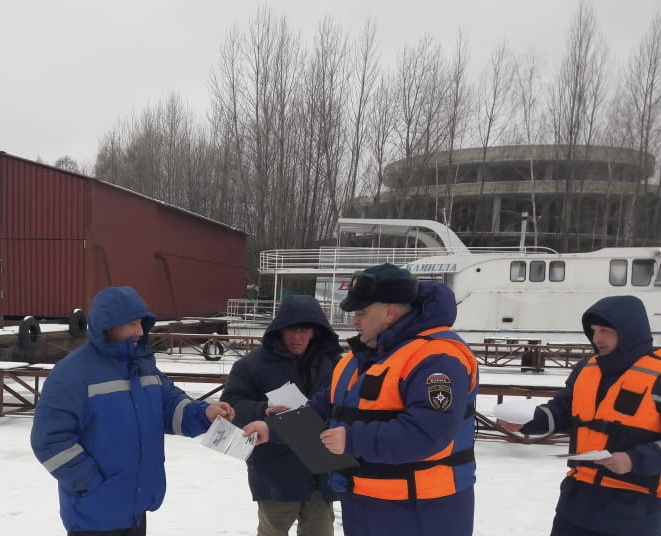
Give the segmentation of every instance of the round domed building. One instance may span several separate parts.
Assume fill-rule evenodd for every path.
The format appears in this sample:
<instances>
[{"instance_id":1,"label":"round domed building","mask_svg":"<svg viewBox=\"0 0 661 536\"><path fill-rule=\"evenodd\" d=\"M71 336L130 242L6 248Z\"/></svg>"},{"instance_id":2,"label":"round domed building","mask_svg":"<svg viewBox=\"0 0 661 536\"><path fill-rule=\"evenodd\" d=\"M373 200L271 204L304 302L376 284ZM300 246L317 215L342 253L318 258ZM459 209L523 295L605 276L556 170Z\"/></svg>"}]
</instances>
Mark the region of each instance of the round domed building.
<instances>
[{"instance_id":1,"label":"round domed building","mask_svg":"<svg viewBox=\"0 0 661 536\"><path fill-rule=\"evenodd\" d=\"M350 211L353 217L431 219L448 224L468 246L540 245L563 251L578 251L618 245L658 245L661 241L661 191L657 180L652 182L656 161L651 154L624 148L599 146L518 145L446 151L394 162L386 167L384 183L388 188L377 197L358 197Z\"/></svg>"}]
</instances>

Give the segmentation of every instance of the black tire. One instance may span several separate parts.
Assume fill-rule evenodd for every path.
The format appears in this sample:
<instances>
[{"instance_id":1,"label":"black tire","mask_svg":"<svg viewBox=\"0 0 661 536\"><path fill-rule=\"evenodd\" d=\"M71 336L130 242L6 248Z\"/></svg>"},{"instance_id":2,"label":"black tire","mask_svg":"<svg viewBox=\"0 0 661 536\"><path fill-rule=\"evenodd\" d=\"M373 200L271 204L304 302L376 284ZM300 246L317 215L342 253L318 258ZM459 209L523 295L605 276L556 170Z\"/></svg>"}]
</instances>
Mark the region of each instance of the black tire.
<instances>
[{"instance_id":1,"label":"black tire","mask_svg":"<svg viewBox=\"0 0 661 536\"><path fill-rule=\"evenodd\" d=\"M39 345L41 330L38 320L31 316L26 316L19 324L18 336L19 346L28 353L31 353L35 351Z\"/></svg>"},{"instance_id":2,"label":"black tire","mask_svg":"<svg viewBox=\"0 0 661 536\"><path fill-rule=\"evenodd\" d=\"M205 343L202 348L202 352L205 359L209 361L219 361L224 353L224 348L220 340L212 339L208 339Z\"/></svg>"},{"instance_id":3,"label":"black tire","mask_svg":"<svg viewBox=\"0 0 661 536\"><path fill-rule=\"evenodd\" d=\"M68 318L68 330L71 337L75 339L80 338L86 337L87 331L87 319L85 314L82 309L73 309Z\"/></svg>"}]
</instances>

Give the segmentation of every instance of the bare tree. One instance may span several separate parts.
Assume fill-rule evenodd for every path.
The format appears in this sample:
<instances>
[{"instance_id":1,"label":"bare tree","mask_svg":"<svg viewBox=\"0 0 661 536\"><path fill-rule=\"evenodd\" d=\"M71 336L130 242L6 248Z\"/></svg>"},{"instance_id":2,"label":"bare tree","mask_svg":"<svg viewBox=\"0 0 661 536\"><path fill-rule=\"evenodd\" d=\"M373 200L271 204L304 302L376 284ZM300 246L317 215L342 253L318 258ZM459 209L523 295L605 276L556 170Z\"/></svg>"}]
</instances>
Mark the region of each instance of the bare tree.
<instances>
[{"instance_id":1,"label":"bare tree","mask_svg":"<svg viewBox=\"0 0 661 536\"><path fill-rule=\"evenodd\" d=\"M516 62L514 75L513 108L513 116L517 118L512 122L513 129L520 128L520 134L514 134L510 142L517 144L522 143L529 145L539 143L542 138L543 132L544 118L538 98L540 84L538 71L534 56L529 56ZM537 212L536 191L536 181L534 160L531 156L529 163L529 173L527 177L531 184L531 219L533 226L533 245L537 247L539 240L539 231L538 227L539 219Z\"/></svg>"},{"instance_id":2,"label":"bare tree","mask_svg":"<svg viewBox=\"0 0 661 536\"><path fill-rule=\"evenodd\" d=\"M347 174L346 159L347 75L347 53L346 38L329 18L319 25L312 53L307 56L302 50L299 38L291 33L284 17L277 21L268 9L262 8L252 21L245 36L235 30L221 48L220 59L210 80L213 102L212 120L215 142L222 154L223 176L232 175L233 181L224 180L222 184L232 184L240 193L247 217L247 229L253 236L250 252L255 263L258 251L275 247L305 247L329 235L341 208Z\"/></svg>"},{"instance_id":3,"label":"bare tree","mask_svg":"<svg viewBox=\"0 0 661 536\"><path fill-rule=\"evenodd\" d=\"M357 87L351 88L350 122L352 129L350 147L351 151L346 195L343 200L346 207L351 211L356 193L356 188L361 158L365 141L367 126L364 116L378 75L378 66L376 58L376 27L369 19L365 25L359 44L354 53L352 69L358 81Z\"/></svg>"},{"instance_id":4,"label":"bare tree","mask_svg":"<svg viewBox=\"0 0 661 536\"><path fill-rule=\"evenodd\" d=\"M395 130L399 156L403 162L397 174L397 186L404 191L419 182L432 156L441 146L447 134L446 124L442 119L443 105L448 88L443 66L440 46L434 43L430 36L424 36L415 48L405 47L398 58L396 87L398 103ZM401 216L404 212L408 200L405 193L395 199L395 216Z\"/></svg>"},{"instance_id":5,"label":"bare tree","mask_svg":"<svg viewBox=\"0 0 661 536\"><path fill-rule=\"evenodd\" d=\"M203 202L200 196L204 191L210 196L212 178L210 172L211 165L204 155L209 156L209 133L199 126L193 115L178 96L171 94L165 102L143 111L139 117L133 117L120 123L101 141L94 170L98 177L172 204L211 217L214 203Z\"/></svg>"},{"instance_id":6,"label":"bare tree","mask_svg":"<svg viewBox=\"0 0 661 536\"><path fill-rule=\"evenodd\" d=\"M64 155L56 160L53 165L58 168L75 173L79 173L81 172L79 164L71 157L68 155Z\"/></svg>"},{"instance_id":7,"label":"bare tree","mask_svg":"<svg viewBox=\"0 0 661 536\"><path fill-rule=\"evenodd\" d=\"M272 215L268 210L273 183L270 137L274 128L273 117L271 85L273 72L271 62L274 51L274 39L273 28L275 21L271 11L266 8L261 8L256 16L250 23L244 50L246 61L246 76L244 80L244 96L249 114L247 118L250 128L245 131L244 145L251 170L249 177L254 192L255 214L254 226L258 249L265 249L274 243L267 234L272 227Z\"/></svg>"},{"instance_id":8,"label":"bare tree","mask_svg":"<svg viewBox=\"0 0 661 536\"><path fill-rule=\"evenodd\" d=\"M291 34L284 18L279 21L276 33L272 66L273 75L272 81L274 129L273 134L274 186L271 193L272 210L278 211L272 218L273 228L271 239L277 242L283 237L290 237L289 246L303 247L304 242L304 231L299 223L304 214L309 210L309 202L304 189L300 188L301 180L299 169L300 157L298 134L300 118L292 112L300 103L300 90L301 64L304 57L298 37ZM293 191L296 194L291 204ZM281 209L288 206L288 210Z\"/></svg>"},{"instance_id":9,"label":"bare tree","mask_svg":"<svg viewBox=\"0 0 661 536\"><path fill-rule=\"evenodd\" d=\"M166 100L118 123L100 142L95 168L97 176L244 229L250 234L250 266L256 266L259 251L279 247L308 247L330 236L341 211L356 212L355 197L367 192L383 211L386 179L394 184L389 216L431 215L452 225L455 187L462 174L454 152L471 137L482 149L477 212L473 216L473 230L489 232L484 200L488 149L499 143L536 144L549 139L558 147L559 202L563 248L569 249L570 237L586 232L578 221L582 204L592 209L582 195L585 172L579 163L589 157L590 146L606 137L638 149L642 160L660 151L661 136L659 88L659 21L657 16L621 82L608 131L602 130L606 52L597 35L593 11L581 1L569 34L567 52L545 103L538 67L533 58L514 67L504 42L496 48L475 87L467 76L468 46L460 32L452 56L445 61L439 44L429 35L400 51L392 75L381 70L377 55L376 27L368 20L355 42L329 17L321 21L310 45L303 48L300 36L291 32L285 17L276 18L266 6L260 9L244 31L234 27L222 43L208 84L212 100L207 125L200 125L181 98L173 93ZM626 211L615 206L626 199L607 196L602 219L593 225L592 240L604 239L615 221L627 243L632 241L643 217L651 236L661 224L661 205L639 201L659 185L640 175L635 197L627 199ZM531 157L527 179L531 184L532 219L536 238L540 219L546 225L546 213L538 215L535 191L539 178ZM499 224L492 218L491 230Z\"/></svg>"},{"instance_id":10,"label":"bare tree","mask_svg":"<svg viewBox=\"0 0 661 536\"><path fill-rule=\"evenodd\" d=\"M302 202L297 196L302 191L298 186L297 126L295 122L302 55L298 38L291 33L284 17L277 20L268 9L262 8L251 22L247 33L243 35L234 30L221 48L220 59L210 79L210 87L213 98L212 124L224 167L222 185L226 192L235 191L232 197L244 208L246 216L246 228L254 238L250 245L250 253L254 263L260 250L276 247L293 247L301 244L301 226L297 220Z\"/></svg>"},{"instance_id":11,"label":"bare tree","mask_svg":"<svg viewBox=\"0 0 661 536\"><path fill-rule=\"evenodd\" d=\"M561 217L561 241L563 250L568 250L572 230L579 244L582 229L576 227L579 218L572 220L574 208L578 217L581 198L580 193L584 176L577 177L578 168L576 164L578 146L583 145L588 152L595 135L595 124L604 95L604 76L605 46L597 36L596 25L593 10L581 1L570 31L567 55L564 60L554 89L551 96L551 113L555 142L562 151L562 155L566 165ZM576 187L576 180L580 181L579 188Z\"/></svg>"},{"instance_id":12,"label":"bare tree","mask_svg":"<svg viewBox=\"0 0 661 536\"><path fill-rule=\"evenodd\" d=\"M373 183L374 189L371 193L376 204L380 201L384 180L384 169L387 156L387 148L391 144L395 125L394 101L395 97L392 87L392 81L382 76L376 89L371 104L369 114L369 132L371 157L374 164L374 179Z\"/></svg>"},{"instance_id":13,"label":"bare tree","mask_svg":"<svg viewBox=\"0 0 661 536\"><path fill-rule=\"evenodd\" d=\"M348 64L347 37L330 18L325 18L320 24L315 39L306 77L306 105L311 121L310 134L314 144L310 152L310 168L312 175L312 183L315 187L315 198L312 205L317 208L310 215L307 227L307 240L313 240L330 234L340 213L342 194L344 187L341 180L343 169L346 144L346 115L348 91Z\"/></svg>"},{"instance_id":14,"label":"bare tree","mask_svg":"<svg viewBox=\"0 0 661 536\"><path fill-rule=\"evenodd\" d=\"M218 62L210 75L208 85L212 100L209 116L212 133L211 138L214 151L214 161L215 182L219 191L222 213L233 213L236 209L241 215L240 226L253 235L255 218L253 198L248 179L250 172L249 162L245 155L244 139L247 128L245 116L243 96L244 92L243 81L245 67L242 60L242 37L237 27L232 27L220 49Z\"/></svg>"},{"instance_id":15,"label":"bare tree","mask_svg":"<svg viewBox=\"0 0 661 536\"><path fill-rule=\"evenodd\" d=\"M661 12L653 20L637 51L631 57L624 79L624 110L626 138L630 141L632 147L638 151L638 167L640 175L635 178L635 193L629 198L625 219L624 241L626 245L632 245L636 230L649 236L650 229L658 229L659 221L659 205L658 200L652 214L644 214L643 218L637 217L639 200L647 191L648 180L651 170L648 161L648 154L659 151L661 140L658 135L661 124ZM643 225L635 225L639 221ZM648 225L651 218L652 226Z\"/></svg>"},{"instance_id":16,"label":"bare tree","mask_svg":"<svg viewBox=\"0 0 661 536\"><path fill-rule=\"evenodd\" d=\"M453 166L454 149L461 144L466 124L469 119L471 102L470 89L466 76L466 68L468 61L468 45L460 32L457 37L454 55L450 66L449 83L448 108L446 113L447 145L447 162L445 182L445 207L446 223L451 226L454 200L453 193L453 184L456 184L459 171L458 166Z\"/></svg>"},{"instance_id":17,"label":"bare tree","mask_svg":"<svg viewBox=\"0 0 661 536\"><path fill-rule=\"evenodd\" d=\"M500 45L492 54L488 64L481 74L476 93L476 113L478 136L482 150L482 163L478 170L479 193L477 199L471 234L487 230L488 214L492 214L490 231L499 231L494 226L498 226L499 214L487 207L492 202L483 198L487 166L487 154L489 146L497 143L507 126L506 117L506 108L510 101L510 95L514 73L514 66L505 40Z\"/></svg>"}]
</instances>

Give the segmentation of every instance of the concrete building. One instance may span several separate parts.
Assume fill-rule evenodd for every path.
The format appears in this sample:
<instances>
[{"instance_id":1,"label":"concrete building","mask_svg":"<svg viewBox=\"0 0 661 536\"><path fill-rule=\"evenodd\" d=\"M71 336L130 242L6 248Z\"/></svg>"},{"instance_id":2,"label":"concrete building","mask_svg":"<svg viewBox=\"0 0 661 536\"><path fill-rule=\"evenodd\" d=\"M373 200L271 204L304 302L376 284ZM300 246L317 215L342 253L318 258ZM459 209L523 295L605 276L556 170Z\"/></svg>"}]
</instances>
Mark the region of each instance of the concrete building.
<instances>
[{"instance_id":1,"label":"concrete building","mask_svg":"<svg viewBox=\"0 0 661 536\"><path fill-rule=\"evenodd\" d=\"M567 146L550 145L492 146L484 153L482 148L459 149L452 152L440 152L410 160L395 161L386 168L385 184L388 188L376 203L373 198L359 198L348 216L379 218L427 218L447 223L469 246L520 245L523 223L525 223L525 244L536 244L560 250L578 251L623 244L630 203L635 199L636 214L657 215L661 209L661 193L657 182L648 180L654 175L655 160L652 155L625 148L598 146L574 146L572 157ZM634 228L635 245L661 244L661 228L650 229L650 217L642 216ZM563 212L570 207L572 225L563 232Z\"/></svg>"}]
</instances>

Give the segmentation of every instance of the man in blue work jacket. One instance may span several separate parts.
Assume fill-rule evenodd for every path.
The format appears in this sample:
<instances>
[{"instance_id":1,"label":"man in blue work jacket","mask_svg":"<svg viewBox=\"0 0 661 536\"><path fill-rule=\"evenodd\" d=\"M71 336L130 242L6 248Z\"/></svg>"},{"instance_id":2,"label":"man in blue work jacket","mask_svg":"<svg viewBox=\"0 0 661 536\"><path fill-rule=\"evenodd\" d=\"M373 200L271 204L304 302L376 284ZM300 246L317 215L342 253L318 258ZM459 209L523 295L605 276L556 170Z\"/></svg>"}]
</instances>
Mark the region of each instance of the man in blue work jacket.
<instances>
[{"instance_id":1,"label":"man in blue work jacket","mask_svg":"<svg viewBox=\"0 0 661 536\"><path fill-rule=\"evenodd\" d=\"M88 342L75 350L57 364L47 378L36 408L31 436L31 444L36 457L58 482L61 517L69 536L142 536L146 534L146 512L158 509L165 496L164 433L192 436L205 432L218 414L232 420L235 412L226 402L211 404L191 399L157 368L148 338L156 319L138 293L132 287L107 287L96 296L92 304L89 319Z\"/></svg>"}]
</instances>

